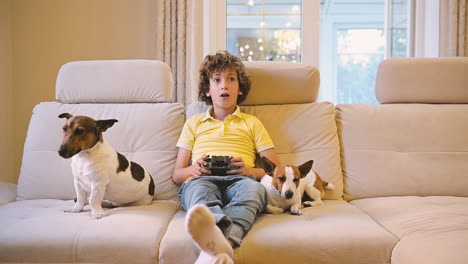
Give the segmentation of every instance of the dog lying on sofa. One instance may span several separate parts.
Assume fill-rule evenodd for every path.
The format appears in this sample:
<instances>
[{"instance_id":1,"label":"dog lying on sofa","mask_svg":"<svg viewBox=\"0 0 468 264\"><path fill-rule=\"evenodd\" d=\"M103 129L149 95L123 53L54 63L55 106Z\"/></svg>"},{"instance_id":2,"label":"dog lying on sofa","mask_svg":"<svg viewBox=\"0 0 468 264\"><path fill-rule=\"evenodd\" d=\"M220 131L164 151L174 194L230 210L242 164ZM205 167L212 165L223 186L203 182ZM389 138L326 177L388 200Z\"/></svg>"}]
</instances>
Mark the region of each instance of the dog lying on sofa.
<instances>
[{"instance_id":1,"label":"dog lying on sofa","mask_svg":"<svg viewBox=\"0 0 468 264\"><path fill-rule=\"evenodd\" d=\"M322 199L325 193L325 189L333 189L334 185L330 183L323 181L318 174L311 170L313 163L312 159L299 166L286 165L279 167L265 157L261 158L266 175L262 178L261 182L266 188L268 196L268 204L266 210L272 214L280 214L289 209L292 215L303 215L300 209L304 206L319 206L324 205Z\"/></svg>"}]
</instances>

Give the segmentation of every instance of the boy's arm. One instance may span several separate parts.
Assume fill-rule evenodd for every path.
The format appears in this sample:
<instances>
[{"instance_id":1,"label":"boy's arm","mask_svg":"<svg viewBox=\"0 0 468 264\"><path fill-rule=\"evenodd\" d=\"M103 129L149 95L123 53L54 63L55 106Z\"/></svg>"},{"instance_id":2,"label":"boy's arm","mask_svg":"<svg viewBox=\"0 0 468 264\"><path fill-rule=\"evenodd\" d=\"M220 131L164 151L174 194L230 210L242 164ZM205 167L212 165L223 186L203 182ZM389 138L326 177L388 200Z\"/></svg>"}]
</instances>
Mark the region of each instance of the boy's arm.
<instances>
[{"instance_id":1,"label":"boy's arm","mask_svg":"<svg viewBox=\"0 0 468 264\"><path fill-rule=\"evenodd\" d=\"M270 148L263 151L259 152L259 154L261 157L265 157L267 158L271 161L277 166L281 164L279 157L278 157L274 148ZM259 180L266 174L264 170L262 169L260 169L262 173L259 176L255 175L258 180Z\"/></svg>"},{"instance_id":2,"label":"boy's arm","mask_svg":"<svg viewBox=\"0 0 468 264\"><path fill-rule=\"evenodd\" d=\"M196 163L189 166L191 157L191 151L183 148L179 148L178 152L175 166L172 178L175 183L180 185L190 177L196 177L204 175L208 175L212 172L201 167L200 164L206 165L206 163L203 159L207 156L203 155L200 159L198 159Z\"/></svg>"}]
</instances>

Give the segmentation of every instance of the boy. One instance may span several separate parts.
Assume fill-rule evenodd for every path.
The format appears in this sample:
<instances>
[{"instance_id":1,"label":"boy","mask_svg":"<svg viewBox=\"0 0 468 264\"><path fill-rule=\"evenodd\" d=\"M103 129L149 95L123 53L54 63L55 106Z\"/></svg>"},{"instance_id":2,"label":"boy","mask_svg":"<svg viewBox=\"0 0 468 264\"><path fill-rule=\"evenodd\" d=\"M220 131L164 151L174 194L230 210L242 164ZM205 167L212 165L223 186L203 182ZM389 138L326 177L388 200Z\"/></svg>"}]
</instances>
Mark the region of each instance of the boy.
<instances>
[{"instance_id":1,"label":"boy","mask_svg":"<svg viewBox=\"0 0 468 264\"><path fill-rule=\"evenodd\" d=\"M200 69L199 98L211 106L206 113L195 115L186 121L177 145L179 149L173 176L174 183L183 184L178 192L181 204L186 212L186 229L202 252L195 263L233 263L233 247L240 246L241 240L246 234L256 218L266 207L267 199L265 188L257 181L265 175L264 169L254 168L255 154L266 157L279 166L279 161L268 133L256 117L241 112L238 105L245 100L250 90L250 80L240 59L225 50L205 57ZM201 166L207 164L204 159L209 155L232 156L231 165L240 167L229 171L227 176L212 175L210 171Z\"/></svg>"}]
</instances>

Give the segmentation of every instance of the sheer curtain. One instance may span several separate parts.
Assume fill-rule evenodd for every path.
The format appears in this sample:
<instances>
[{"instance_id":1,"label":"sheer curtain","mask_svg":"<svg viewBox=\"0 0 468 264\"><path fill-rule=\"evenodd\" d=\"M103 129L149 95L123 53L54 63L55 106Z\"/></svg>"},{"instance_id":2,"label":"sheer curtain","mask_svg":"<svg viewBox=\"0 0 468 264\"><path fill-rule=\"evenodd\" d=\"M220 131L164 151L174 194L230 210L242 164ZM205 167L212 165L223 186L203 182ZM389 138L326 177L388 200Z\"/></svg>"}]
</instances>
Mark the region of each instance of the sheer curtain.
<instances>
[{"instance_id":1,"label":"sheer curtain","mask_svg":"<svg viewBox=\"0 0 468 264\"><path fill-rule=\"evenodd\" d=\"M203 0L157 0L157 18L156 16L157 30L156 34L157 40L157 59L165 62L171 67L174 83L174 87L173 102L179 102L186 105L197 100L197 95L198 69L203 57Z\"/></svg>"},{"instance_id":2,"label":"sheer curtain","mask_svg":"<svg viewBox=\"0 0 468 264\"><path fill-rule=\"evenodd\" d=\"M440 56L468 56L468 25L467 12L468 0L444 0L440 2L440 24Z\"/></svg>"}]
</instances>

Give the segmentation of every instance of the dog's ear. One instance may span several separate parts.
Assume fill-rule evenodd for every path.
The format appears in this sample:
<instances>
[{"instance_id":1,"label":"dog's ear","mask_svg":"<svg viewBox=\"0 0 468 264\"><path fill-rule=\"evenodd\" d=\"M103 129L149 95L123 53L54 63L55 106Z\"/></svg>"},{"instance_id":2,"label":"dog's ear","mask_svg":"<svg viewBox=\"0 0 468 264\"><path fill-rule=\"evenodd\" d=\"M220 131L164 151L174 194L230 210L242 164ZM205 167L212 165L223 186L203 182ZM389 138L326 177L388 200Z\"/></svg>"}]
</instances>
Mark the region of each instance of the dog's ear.
<instances>
[{"instance_id":1,"label":"dog's ear","mask_svg":"<svg viewBox=\"0 0 468 264\"><path fill-rule=\"evenodd\" d=\"M61 114L57 117L62 118L66 118L67 120L73 116L74 115L72 115L68 113L63 113Z\"/></svg>"},{"instance_id":2,"label":"dog's ear","mask_svg":"<svg viewBox=\"0 0 468 264\"><path fill-rule=\"evenodd\" d=\"M306 162L298 167L298 168L300 172L301 178L305 177L310 171L312 167L313 163L313 160L310 160Z\"/></svg>"},{"instance_id":3,"label":"dog's ear","mask_svg":"<svg viewBox=\"0 0 468 264\"><path fill-rule=\"evenodd\" d=\"M262 166L266 173L267 174L271 176L273 176L273 173L276 166L274 163L267 158L263 156L262 155L261 160Z\"/></svg>"},{"instance_id":4,"label":"dog's ear","mask_svg":"<svg viewBox=\"0 0 468 264\"><path fill-rule=\"evenodd\" d=\"M114 125L114 123L118 122L118 120L114 119L110 119L106 120L98 120L96 121L98 130L101 132L105 132L106 130Z\"/></svg>"}]
</instances>

